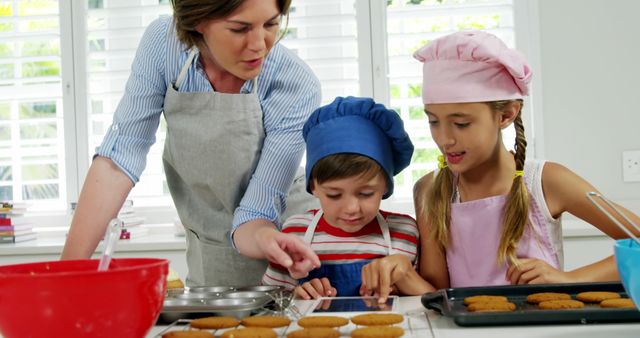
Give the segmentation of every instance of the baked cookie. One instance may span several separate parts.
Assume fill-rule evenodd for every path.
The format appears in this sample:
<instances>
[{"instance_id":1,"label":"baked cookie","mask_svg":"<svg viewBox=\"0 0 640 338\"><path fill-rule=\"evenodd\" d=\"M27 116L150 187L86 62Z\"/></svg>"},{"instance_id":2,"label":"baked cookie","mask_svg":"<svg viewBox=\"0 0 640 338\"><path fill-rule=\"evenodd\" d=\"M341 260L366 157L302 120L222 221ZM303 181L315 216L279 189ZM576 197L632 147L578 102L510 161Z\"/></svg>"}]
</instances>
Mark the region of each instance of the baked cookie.
<instances>
[{"instance_id":1,"label":"baked cookie","mask_svg":"<svg viewBox=\"0 0 640 338\"><path fill-rule=\"evenodd\" d=\"M186 331L182 330L184 331L171 331L163 334L161 338L214 338L213 334L207 331L195 330L190 330Z\"/></svg>"},{"instance_id":2,"label":"baked cookie","mask_svg":"<svg viewBox=\"0 0 640 338\"><path fill-rule=\"evenodd\" d=\"M258 327L251 327L247 328L233 329L224 332L221 336L221 338L277 338L277 334L274 330L270 328Z\"/></svg>"},{"instance_id":3,"label":"baked cookie","mask_svg":"<svg viewBox=\"0 0 640 338\"><path fill-rule=\"evenodd\" d=\"M621 298L620 294L613 292L595 291L590 292L581 292L576 295L576 299L584 302L593 303L598 303L604 300L609 299L614 299Z\"/></svg>"},{"instance_id":4,"label":"baked cookie","mask_svg":"<svg viewBox=\"0 0 640 338\"><path fill-rule=\"evenodd\" d=\"M503 296L483 295L477 295L475 296L465 297L463 301L465 305L469 305L476 302L508 302L508 301L507 297Z\"/></svg>"},{"instance_id":5,"label":"baked cookie","mask_svg":"<svg viewBox=\"0 0 640 338\"><path fill-rule=\"evenodd\" d=\"M527 302L537 304L544 301L557 300L567 300L572 299L570 295L565 293L547 292L543 292L541 293L537 293L531 294L527 296Z\"/></svg>"},{"instance_id":6,"label":"baked cookie","mask_svg":"<svg viewBox=\"0 0 640 338\"><path fill-rule=\"evenodd\" d=\"M182 289L184 288L184 284L180 278L178 273L174 270L171 268L169 268L168 273L166 280L166 289Z\"/></svg>"},{"instance_id":7,"label":"baked cookie","mask_svg":"<svg viewBox=\"0 0 640 338\"><path fill-rule=\"evenodd\" d=\"M483 302L475 302L468 305L467 310L471 312L498 312L513 311L517 308L514 303L502 301L487 301Z\"/></svg>"},{"instance_id":8,"label":"baked cookie","mask_svg":"<svg viewBox=\"0 0 640 338\"><path fill-rule=\"evenodd\" d=\"M402 328L394 326L369 326L362 328L357 328L351 332L351 337L358 338L391 338L400 337L404 334L404 330Z\"/></svg>"},{"instance_id":9,"label":"baked cookie","mask_svg":"<svg viewBox=\"0 0 640 338\"><path fill-rule=\"evenodd\" d=\"M351 318L352 322L357 325L370 326L378 326L391 325L401 323L404 319L403 315L399 314L389 313L384 313L380 314L364 314L355 316Z\"/></svg>"},{"instance_id":10,"label":"baked cookie","mask_svg":"<svg viewBox=\"0 0 640 338\"><path fill-rule=\"evenodd\" d=\"M248 317L243 319L241 323L247 327L251 327L274 328L288 326L292 321L286 317L282 316L254 316Z\"/></svg>"},{"instance_id":11,"label":"baked cookie","mask_svg":"<svg viewBox=\"0 0 640 338\"><path fill-rule=\"evenodd\" d=\"M615 298L613 299L607 299L600 302L600 307L607 308L635 308L635 305L631 299L627 298Z\"/></svg>"},{"instance_id":12,"label":"baked cookie","mask_svg":"<svg viewBox=\"0 0 640 338\"><path fill-rule=\"evenodd\" d=\"M175 280L167 280L167 282L166 289L183 289L184 287L184 283L179 279Z\"/></svg>"},{"instance_id":13,"label":"baked cookie","mask_svg":"<svg viewBox=\"0 0 640 338\"><path fill-rule=\"evenodd\" d=\"M233 317L219 317L213 316L215 317L208 317L196 319L192 320L190 324L191 327L201 329L217 329L234 327L239 325L240 321Z\"/></svg>"},{"instance_id":14,"label":"baked cookie","mask_svg":"<svg viewBox=\"0 0 640 338\"><path fill-rule=\"evenodd\" d=\"M584 303L580 301L576 300L552 300L548 301L544 301L537 304L540 309L576 309L584 307Z\"/></svg>"},{"instance_id":15,"label":"baked cookie","mask_svg":"<svg viewBox=\"0 0 640 338\"><path fill-rule=\"evenodd\" d=\"M332 328L328 327L310 327L312 328L307 328L293 331L287 334L287 338L336 338L340 337L340 333L336 330Z\"/></svg>"},{"instance_id":16,"label":"baked cookie","mask_svg":"<svg viewBox=\"0 0 640 338\"><path fill-rule=\"evenodd\" d=\"M299 326L304 328L321 327L340 327L348 324L350 322L347 318L336 316L309 316L299 319L297 322Z\"/></svg>"}]
</instances>

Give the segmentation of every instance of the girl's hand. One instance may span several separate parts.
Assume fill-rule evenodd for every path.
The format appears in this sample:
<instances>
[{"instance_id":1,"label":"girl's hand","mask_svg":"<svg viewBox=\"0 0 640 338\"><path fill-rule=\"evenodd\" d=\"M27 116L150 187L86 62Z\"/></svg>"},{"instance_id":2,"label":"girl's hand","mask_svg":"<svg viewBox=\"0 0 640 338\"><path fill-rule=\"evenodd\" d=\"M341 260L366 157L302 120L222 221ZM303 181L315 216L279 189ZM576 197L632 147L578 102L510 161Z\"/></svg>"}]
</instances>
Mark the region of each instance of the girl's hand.
<instances>
[{"instance_id":1,"label":"girl's hand","mask_svg":"<svg viewBox=\"0 0 640 338\"><path fill-rule=\"evenodd\" d=\"M568 283L572 282L569 273L558 270L553 267L544 261L537 259L525 258L520 260L520 268L512 265L508 268L506 277L513 285L528 284L564 283Z\"/></svg>"},{"instance_id":2,"label":"girl's hand","mask_svg":"<svg viewBox=\"0 0 640 338\"><path fill-rule=\"evenodd\" d=\"M294 291L296 296L299 298L307 300L312 299L316 299L322 297L333 297L337 294L337 290L331 286L330 281L325 277L320 279L316 278L304 283L301 285L296 287Z\"/></svg>"},{"instance_id":3,"label":"girl's hand","mask_svg":"<svg viewBox=\"0 0 640 338\"><path fill-rule=\"evenodd\" d=\"M362 284L360 290L362 296L374 295L378 297L379 303L385 303L387 298L392 291L395 284L406 276L409 271L414 269L407 255L400 254L395 254L374 260L362 268Z\"/></svg>"}]
</instances>

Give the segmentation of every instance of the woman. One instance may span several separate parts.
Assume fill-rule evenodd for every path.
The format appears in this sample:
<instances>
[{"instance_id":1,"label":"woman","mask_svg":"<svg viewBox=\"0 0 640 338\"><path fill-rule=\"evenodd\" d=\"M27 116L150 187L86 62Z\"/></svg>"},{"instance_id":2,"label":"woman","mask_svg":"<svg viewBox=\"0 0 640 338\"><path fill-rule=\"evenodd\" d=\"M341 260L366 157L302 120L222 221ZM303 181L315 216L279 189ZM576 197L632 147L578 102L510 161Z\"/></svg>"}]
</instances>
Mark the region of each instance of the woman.
<instances>
[{"instance_id":1,"label":"woman","mask_svg":"<svg viewBox=\"0 0 640 338\"><path fill-rule=\"evenodd\" d=\"M310 69L277 41L281 19L287 16L291 0L173 0L174 18L159 18L148 27L140 43L124 96L115 113L112 126L98 149L82 190L61 259L88 258L95 249L110 218L114 217L144 169L146 154L153 143L161 112L166 116L167 130L163 159L168 186L182 222L187 230L187 261L189 269L187 285L242 285L257 284L266 267L265 258L288 268L293 274L303 276L319 264L318 257L295 236L282 234L277 230L281 219L311 207L312 197L305 195L304 176L294 179L304 148L301 129L308 116L320 103L320 84Z\"/></svg>"}]
</instances>

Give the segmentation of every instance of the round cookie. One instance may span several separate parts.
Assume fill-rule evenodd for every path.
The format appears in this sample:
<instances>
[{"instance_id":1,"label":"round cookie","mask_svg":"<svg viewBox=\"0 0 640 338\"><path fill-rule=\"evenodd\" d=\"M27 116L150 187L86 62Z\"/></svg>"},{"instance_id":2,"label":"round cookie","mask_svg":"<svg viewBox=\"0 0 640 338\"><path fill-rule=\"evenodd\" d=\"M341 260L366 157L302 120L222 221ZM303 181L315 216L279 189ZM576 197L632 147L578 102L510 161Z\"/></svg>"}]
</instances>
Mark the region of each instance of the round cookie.
<instances>
[{"instance_id":1,"label":"round cookie","mask_svg":"<svg viewBox=\"0 0 640 338\"><path fill-rule=\"evenodd\" d=\"M395 324L400 323L404 320L403 316L399 314L389 313L383 313L381 314L364 314L355 316L351 318L352 322L357 325L370 326L376 326L391 325Z\"/></svg>"},{"instance_id":2,"label":"round cookie","mask_svg":"<svg viewBox=\"0 0 640 338\"><path fill-rule=\"evenodd\" d=\"M549 301L540 302L537 306L541 309L545 309L549 310L554 309L576 309L584 307L584 303L580 301L576 300L553 300Z\"/></svg>"},{"instance_id":3,"label":"round cookie","mask_svg":"<svg viewBox=\"0 0 640 338\"><path fill-rule=\"evenodd\" d=\"M613 292L595 291L590 292L581 292L576 295L576 299L584 302L593 303L598 303L604 300L609 299L614 299L621 298L620 294Z\"/></svg>"},{"instance_id":4,"label":"round cookie","mask_svg":"<svg viewBox=\"0 0 640 338\"><path fill-rule=\"evenodd\" d=\"M507 297L503 296L483 295L477 295L475 296L465 297L463 301L465 305L469 305L476 302L508 302L508 301Z\"/></svg>"},{"instance_id":5,"label":"round cookie","mask_svg":"<svg viewBox=\"0 0 640 338\"><path fill-rule=\"evenodd\" d=\"M251 317L247 317L242 320L242 325L249 327L275 328L280 327L288 326L292 321L286 317L280 316L253 316Z\"/></svg>"},{"instance_id":6,"label":"round cookie","mask_svg":"<svg viewBox=\"0 0 640 338\"><path fill-rule=\"evenodd\" d=\"M250 327L246 328L235 329L224 332L221 336L221 338L277 338L277 333L270 328L258 327Z\"/></svg>"},{"instance_id":7,"label":"round cookie","mask_svg":"<svg viewBox=\"0 0 640 338\"><path fill-rule=\"evenodd\" d=\"M213 334L207 331L195 330L190 330L186 331L171 331L163 334L161 338L214 338Z\"/></svg>"},{"instance_id":8,"label":"round cookie","mask_svg":"<svg viewBox=\"0 0 640 338\"><path fill-rule=\"evenodd\" d=\"M323 327L340 327L348 324L349 320L343 317L335 316L309 316L299 319L297 322L299 326L304 328Z\"/></svg>"},{"instance_id":9,"label":"round cookie","mask_svg":"<svg viewBox=\"0 0 640 338\"><path fill-rule=\"evenodd\" d=\"M517 308L514 303L501 301L489 301L487 302L476 302L472 303L467 307L468 311L473 312L498 312L513 311Z\"/></svg>"},{"instance_id":10,"label":"round cookie","mask_svg":"<svg viewBox=\"0 0 640 338\"><path fill-rule=\"evenodd\" d=\"M336 330L332 328L326 327L313 327L311 328L307 328L293 331L287 334L287 338L340 338L340 333Z\"/></svg>"},{"instance_id":11,"label":"round cookie","mask_svg":"<svg viewBox=\"0 0 640 338\"><path fill-rule=\"evenodd\" d=\"M557 300L570 300L571 296L570 295L565 293L547 292L543 292L541 293L537 293L531 294L527 296L527 302L537 304L544 301Z\"/></svg>"},{"instance_id":12,"label":"round cookie","mask_svg":"<svg viewBox=\"0 0 640 338\"><path fill-rule=\"evenodd\" d=\"M600 307L607 308L635 308L635 305L631 299L627 298L615 298L613 299L607 299L600 302Z\"/></svg>"},{"instance_id":13,"label":"round cookie","mask_svg":"<svg viewBox=\"0 0 640 338\"><path fill-rule=\"evenodd\" d=\"M400 337L404 334L404 330L402 328L394 326L367 326L369 327L360 328L356 329L351 332L351 337L358 338L393 338Z\"/></svg>"},{"instance_id":14,"label":"round cookie","mask_svg":"<svg viewBox=\"0 0 640 338\"><path fill-rule=\"evenodd\" d=\"M167 282L166 289L183 289L184 287L184 283L179 279L175 280L167 280Z\"/></svg>"},{"instance_id":15,"label":"round cookie","mask_svg":"<svg viewBox=\"0 0 640 338\"><path fill-rule=\"evenodd\" d=\"M208 317L196 319L192 320L190 324L191 327L201 329L217 329L234 327L239 325L240 321L233 317L218 317L214 316L212 317Z\"/></svg>"}]
</instances>

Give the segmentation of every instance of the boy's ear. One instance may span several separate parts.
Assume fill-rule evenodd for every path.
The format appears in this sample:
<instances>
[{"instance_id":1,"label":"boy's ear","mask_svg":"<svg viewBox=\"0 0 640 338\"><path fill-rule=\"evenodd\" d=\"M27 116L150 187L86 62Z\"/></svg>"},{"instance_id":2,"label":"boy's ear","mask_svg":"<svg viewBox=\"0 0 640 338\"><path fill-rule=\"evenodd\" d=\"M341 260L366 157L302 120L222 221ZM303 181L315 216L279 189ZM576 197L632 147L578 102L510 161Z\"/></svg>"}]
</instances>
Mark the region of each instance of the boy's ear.
<instances>
[{"instance_id":1,"label":"boy's ear","mask_svg":"<svg viewBox=\"0 0 640 338\"><path fill-rule=\"evenodd\" d=\"M311 192L311 193L314 197L318 198L315 179L309 183L309 188Z\"/></svg>"},{"instance_id":2,"label":"boy's ear","mask_svg":"<svg viewBox=\"0 0 640 338\"><path fill-rule=\"evenodd\" d=\"M500 112L500 129L504 129L510 126L517 117L521 109L522 103L519 101L512 101L506 105L502 112Z\"/></svg>"}]
</instances>

